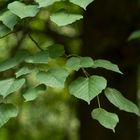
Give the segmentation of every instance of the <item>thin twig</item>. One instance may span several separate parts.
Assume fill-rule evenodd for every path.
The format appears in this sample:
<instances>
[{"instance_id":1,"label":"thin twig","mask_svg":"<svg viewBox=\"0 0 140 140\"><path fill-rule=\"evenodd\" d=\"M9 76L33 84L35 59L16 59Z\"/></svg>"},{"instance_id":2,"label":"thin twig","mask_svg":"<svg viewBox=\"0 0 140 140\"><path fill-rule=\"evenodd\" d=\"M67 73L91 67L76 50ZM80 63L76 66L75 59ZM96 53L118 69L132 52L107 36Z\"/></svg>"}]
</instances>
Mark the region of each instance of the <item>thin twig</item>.
<instances>
[{"instance_id":1,"label":"thin twig","mask_svg":"<svg viewBox=\"0 0 140 140\"><path fill-rule=\"evenodd\" d=\"M44 51L39 45L36 41L30 34L29 32L28 34L29 38L33 41L39 50Z\"/></svg>"}]
</instances>

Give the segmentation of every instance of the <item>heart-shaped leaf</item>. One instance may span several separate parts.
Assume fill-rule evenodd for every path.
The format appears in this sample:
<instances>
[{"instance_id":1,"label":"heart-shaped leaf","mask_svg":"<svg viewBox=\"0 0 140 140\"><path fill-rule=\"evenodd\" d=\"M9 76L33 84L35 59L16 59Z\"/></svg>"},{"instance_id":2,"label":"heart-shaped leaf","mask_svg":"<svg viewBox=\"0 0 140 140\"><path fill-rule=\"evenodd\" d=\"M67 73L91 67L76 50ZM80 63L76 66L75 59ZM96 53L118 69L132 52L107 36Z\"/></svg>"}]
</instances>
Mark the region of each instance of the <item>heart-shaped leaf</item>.
<instances>
[{"instance_id":1,"label":"heart-shaped leaf","mask_svg":"<svg viewBox=\"0 0 140 140\"><path fill-rule=\"evenodd\" d=\"M84 100L90 104L90 101L94 98L99 94L103 91L102 90L106 88L107 84L107 82L105 78L104 77L93 75L95 76L90 76L89 78L81 77L80 77L71 83L69 87L70 94L74 95L76 97Z\"/></svg>"},{"instance_id":2,"label":"heart-shaped leaf","mask_svg":"<svg viewBox=\"0 0 140 140\"><path fill-rule=\"evenodd\" d=\"M94 109L91 113L93 119L97 120L100 124L106 128L114 130L112 131L115 132L115 129L114 129L119 121L119 120L118 116L114 113L107 112L107 111L101 108L98 108Z\"/></svg>"},{"instance_id":3,"label":"heart-shaped leaf","mask_svg":"<svg viewBox=\"0 0 140 140\"><path fill-rule=\"evenodd\" d=\"M9 28L10 28L12 31L15 25L16 25L18 21L18 17L8 10L6 11L0 15L0 21L4 22L2 23L4 24Z\"/></svg>"},{"instance_id":4,"label":"heart-shaped leaf","mask_svg":"<svg viewBox=\"0 0 140 140\"><path fill-rule=\"evenodd\" d=\"M140 112L137 106L132 102L124 97L118 90L111 88L106 88L105 91L105 95L110 102L121 110L125 110L124 111L133 113L139 116L140 116Z\"/></svg>"},{"instance_id":5,"label":"heart-shaped leaf","mask_svg":"<svg viewBox=\"0 0 140 140\"><path fill-rule=\"evenodd\" d=\"M89 4L93 2L95 0L70 0L70 2L75 4L86 10L86 8Z\"/></svg>"},{"instance_id":6,"label":"heart-shaped leaf","mask_svg":"<svg viewBox=\"0 0 140 140\"><path fill-rule=\"evenodd\" d=\"M69 13L65 11L59 11L61 12L57 12L51 15L50 17L51 21L52 21L58 25L59 26L64 26L72 23L83 18L83 16L79 14L75 14Z\"/></svg>"},{"instance_id":7,"label":"heart-shaped leaf","mask_svg":"<svg viewBox=\"0 0 140 140\"><path fill-rule=\"evenodd\" d=\"M45 72L40 72L37 74L37 78L39 81L39 82L51 87L58 88L64 88L65 81L69 74L68 71L64 70L66 69L61 68L58 68L54 69L50 69L49 71Z\"/></svg>"},{"instance_id":8,"label":"heart-shaped leaf","mask_svg":"<svg viewBox=\"0 0 140 140\"><path fill-rule=\"evenodd\" d=\"M15 1L9 4L8 5L8 9L13 13L22 19L22 18L29 17L34 17L39 11L39 9L37 5L25 5L25 4L18 1Z\"/></svg>"},{"instance_id":9,"label":"heart-shaped leaf","mask_svg":"<svg viewBox=\"0 0 140 140\"><path fill-rule=\"evenodd\" d=\"M4 103L0 104L0 127L1 127L7 122L8 122L9 119L13 117L16 117L18 113L18 111L14 105L10 104L2 104Z\"/></svg>"},{"instance_id":10,"label":"heart-shaped leaf","mask_svg":"<svg viewBox=\"0 0 140 140\"><path fill-rule=\"evenodd\" d=\"M123 74L119 69L119 67L115 64L114 64L107 60L99 59L97 60L95 60L94 63L93 68L98 68L98 67L102 68L113 71L118 73Z\"/></svg>"}]
</instances>

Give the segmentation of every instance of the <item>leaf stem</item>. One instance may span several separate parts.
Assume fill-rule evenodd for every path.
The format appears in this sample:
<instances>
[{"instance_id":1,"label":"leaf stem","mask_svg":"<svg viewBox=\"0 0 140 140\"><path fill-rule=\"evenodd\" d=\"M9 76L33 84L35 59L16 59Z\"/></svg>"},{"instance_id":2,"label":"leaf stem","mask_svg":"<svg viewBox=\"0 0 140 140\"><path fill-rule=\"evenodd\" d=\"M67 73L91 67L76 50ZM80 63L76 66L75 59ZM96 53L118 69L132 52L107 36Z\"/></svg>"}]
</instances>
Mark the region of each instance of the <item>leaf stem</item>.
<instances>
[{"instance_id":1,"label":"leaf stem","mask_svg":"<svg viewBox=\"0 0 140 140\"><path fill-rule=\"evenodd\" d=\"M97 99L99 108L101 108L101 106L99 96L97 96Z\"/></svg>"}]
</instances>

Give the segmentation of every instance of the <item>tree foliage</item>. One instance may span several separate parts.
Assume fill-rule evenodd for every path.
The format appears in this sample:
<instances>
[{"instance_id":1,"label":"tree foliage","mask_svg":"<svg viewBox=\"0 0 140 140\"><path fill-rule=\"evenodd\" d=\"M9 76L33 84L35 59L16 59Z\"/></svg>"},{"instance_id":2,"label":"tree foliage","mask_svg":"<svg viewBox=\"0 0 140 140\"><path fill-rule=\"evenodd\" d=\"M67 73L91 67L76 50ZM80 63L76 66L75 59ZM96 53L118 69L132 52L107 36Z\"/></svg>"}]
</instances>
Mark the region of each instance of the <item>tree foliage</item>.
<instances>
[{"instance_id":1,"label":"tree foliage","mask_svg":"<svg viewBox=\"0 0 140 140\"><path fill-rule=\"evenodd\" d=\"M140 115L139 110L136 105L124 97L122 95L120 92L113 88L108 88L106 78L102 76L90 74L87 71L88 68L93 69L99 68L103 68L109 70L122 74L117 65L112 63L107 60L101 60L103 59L95 60L90 57L84 57L74 54L66 54L64 49L63 44L57 44L51 45L45 49L40 47L37 42L32 36L28 30L25 32L28 36L35 44L40 51L33 53L28 50L20 49L14 56L7 59L0 63L0 72L4 73L8 71L14 71L14 74L6 77L1 78L0 83L0 95L2 96L2 100L0 106L0 126L4 125L11 117L16 117L18 113L16 107L10 103L5 103L7 96L20 90L26 89L22 95L26 102L34 100L44 92L47 90L45 87L59 88L68 88L70 94L76 97L85 101L89 104L92 99L97 98L98 102L98 108L94 109L91 113L92 118L98 120L100 124L109 129L115 131L115 127L119 121L118 115L114 113L110 113L101 107L99 97L100 94L104 93L110 103L122 110L132 113L134 113L139 116ZM48 0L50 1L42 0L36 0L31 2L21 1L14 1L6 3L1 11L0 20L0 37L2 38L12 33L19 32L21 28L27 27L28 20L31 21L39 15L44 9L49 11L49 22L51 22L58 28L62 28L59 26L67 26L83 18L82 14L71 8L71 5L86 10L86 7L94 0L68 0ZM68 78L73 73L78 71L81 70L85 76L83 77L79 77L71 82L68 82ZM35 71L35 86L31 87L28 83L28 80L26 76L31 74ZM50 9L57 5L62 5L54 11ZM63 59L63 63L59 64L59 59ZM50 65L55 61L57 63L54 65ZM130 39L138 35L133 35Z\"/></svg>"}]
</instances>

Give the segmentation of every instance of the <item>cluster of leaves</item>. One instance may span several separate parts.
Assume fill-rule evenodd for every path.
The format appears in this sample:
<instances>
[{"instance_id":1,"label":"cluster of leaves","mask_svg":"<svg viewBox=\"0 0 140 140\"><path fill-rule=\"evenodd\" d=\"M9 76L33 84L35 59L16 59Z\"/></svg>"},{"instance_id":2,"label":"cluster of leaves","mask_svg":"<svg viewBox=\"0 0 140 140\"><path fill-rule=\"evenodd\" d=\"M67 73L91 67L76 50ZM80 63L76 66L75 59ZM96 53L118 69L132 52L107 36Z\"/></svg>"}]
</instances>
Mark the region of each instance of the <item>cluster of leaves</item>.
<instances>
[{"instance_id":1,"label":"cluster of leaves","mask_svg":"<svg viewBox=\"0 0 140 140\"><path fill-rule=\"evenodd\" d=\"M14 76L12 77L0 80L0 94L3 98L0 107L0 126L4 125L11 117L17 117L18 111L14 105L10 103L4 103L5 100L10 94L15 92L26 87L30 87L25 90L23 94L22 94L25 101L31 101L37 98L41 94L46 91L45 87L58 88L63 88L68 87L69 93L74 96L85 101L89 104L96 97L98 101L98 108L94 109L91 113L92 118L98 120L100 124L109 129L112 129L114 132L116 126L119 121L117 114L113 113L107 111L101 107L99 98L99 94L104 93L109 102L110 102L115 106L124 111L133 113L139 116L140 115L139 110L136 105L127 99L117 90L113 88L107 87L107 81L104 77L97 75L90 75L86 69L89 68L95 69L96 68L102 68L116 72L122 74L117 65L110 62L111 61L99 59L100 60L94 60L90 57L84 57L73 55L66 55L65 53L64 46L56 44L49 47L45 50L41 49L34 40L31 38L36 44L40 49L40 51L34 54L22 50L15 55L15 57L9 59L1 63L0 64L0 72L4 72L10 70L14 70ZM28 5L23 2L17 1L11 2L13 3L8 3L7 8L3 10L0 16L0 21L2 22L0 25L0 36L2 37L14 31L16 25L20 23L23 20L30 17L35 17L39 13L42 8L50 6L62 2L67 4L72 3L84 9L94 0L68 0L35 0L32 4L28 4ZM59 26L65 26L74 22L84 17L80 14L74 13L70 13L69 10L60 9L60 10L50 15L50 20ZM81 68L85 76L83 77L79 77L71 82L72 83L67 82L67 78L74 72L78 72ZM26 75L29 75L34 72L35 70L36 85L32 87L28 85ZM60 58L64 60L63 64L58 64L54 66L50 64L54 61L59 61Z\"/></svg>"}]
</instances>

